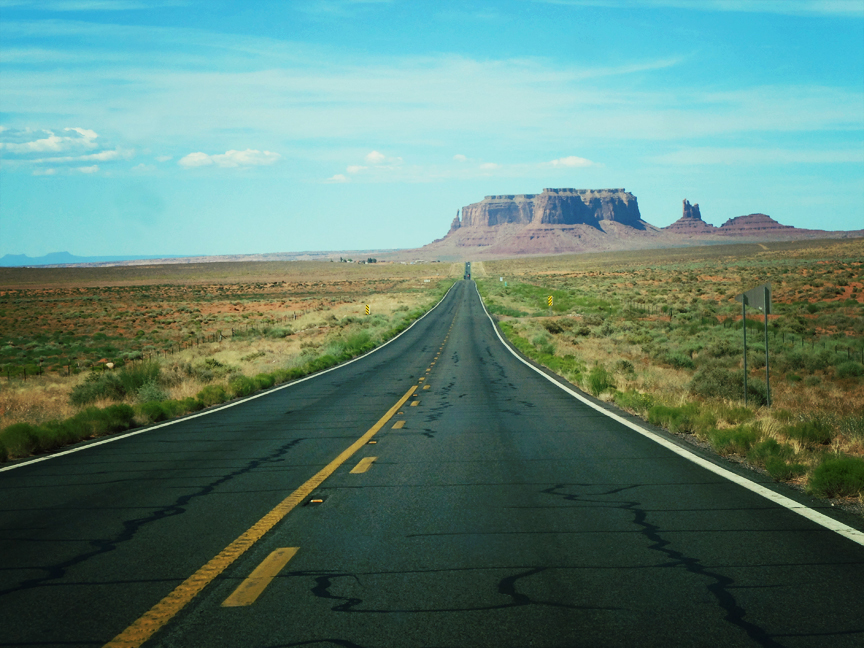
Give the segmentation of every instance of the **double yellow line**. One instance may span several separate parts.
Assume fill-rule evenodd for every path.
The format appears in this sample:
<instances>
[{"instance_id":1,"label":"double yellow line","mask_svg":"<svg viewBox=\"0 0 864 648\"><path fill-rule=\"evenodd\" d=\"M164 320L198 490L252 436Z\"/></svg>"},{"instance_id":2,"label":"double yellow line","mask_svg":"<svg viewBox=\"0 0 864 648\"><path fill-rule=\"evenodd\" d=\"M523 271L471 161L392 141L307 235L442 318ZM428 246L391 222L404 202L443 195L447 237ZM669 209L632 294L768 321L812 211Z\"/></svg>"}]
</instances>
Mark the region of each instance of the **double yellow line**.
<instances>
[{"instance_id":1,"label":"double yellow line","mask_svg":"<svg viewBox=\"0 0 864 648\"><path fill-rule=\"evenodd\" d=\"M417 389L417 385L413 385L381 419L324 468L287 497L249 529L187 579L130 626L106 644L104 648L138 648L167 623L210 583L308 496L376 434L398 411ZM284 555L285 563L293 555L293 551Z\"/></svg>"}]
</instances>

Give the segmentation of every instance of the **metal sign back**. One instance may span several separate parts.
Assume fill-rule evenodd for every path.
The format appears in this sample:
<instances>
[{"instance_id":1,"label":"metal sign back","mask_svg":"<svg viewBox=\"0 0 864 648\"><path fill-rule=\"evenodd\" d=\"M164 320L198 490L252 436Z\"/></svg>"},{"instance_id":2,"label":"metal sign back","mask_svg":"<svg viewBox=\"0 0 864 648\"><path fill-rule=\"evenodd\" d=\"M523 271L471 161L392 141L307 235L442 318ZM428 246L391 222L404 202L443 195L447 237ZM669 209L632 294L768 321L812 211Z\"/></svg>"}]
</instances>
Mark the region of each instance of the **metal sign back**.
<instances>
[{"instance_id":1,"label":"metal sign back","mask_svg":"<svg viewBox=\"0 0 864 648\"><path fill-rule=\"evenodd\" d=\"M770 282L754 288L736 296L735 300L742 303L747 306L760 309L766 314L771 314L771 293Z\"/></svg>"}]
</instances>

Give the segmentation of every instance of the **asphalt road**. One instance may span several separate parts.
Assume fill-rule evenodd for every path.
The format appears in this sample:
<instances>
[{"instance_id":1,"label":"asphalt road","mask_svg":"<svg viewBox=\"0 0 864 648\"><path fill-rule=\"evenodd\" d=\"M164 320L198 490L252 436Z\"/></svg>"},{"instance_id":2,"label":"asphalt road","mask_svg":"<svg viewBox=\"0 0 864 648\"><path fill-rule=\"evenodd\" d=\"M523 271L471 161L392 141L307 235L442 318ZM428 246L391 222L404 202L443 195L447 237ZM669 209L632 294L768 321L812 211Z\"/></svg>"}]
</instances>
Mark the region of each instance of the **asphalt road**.
<instances>
[{"instance_id":1,"label":"asphalt road","mask_svg":"<svg viewBox=\"0 0 864 648\"><path fill-rule=\"evenodd\" d=\"M461 281L437 308L390 345L346 366L233 407L47 461L0 472L0 646L103 646L117 636L115 644L182 647L393 646L864 646L864 547L704 469L580 402L519 362L499 341L471 282ZM221 560L238 537L257 527L264 537ZM279 558L271 579L245 580ZM318 485L303 486L329 464L333 473ZM336 468L330 463L354 443L357 450ZM188 602L174 605L192 587Z\"/></svg>"}]
</instances>

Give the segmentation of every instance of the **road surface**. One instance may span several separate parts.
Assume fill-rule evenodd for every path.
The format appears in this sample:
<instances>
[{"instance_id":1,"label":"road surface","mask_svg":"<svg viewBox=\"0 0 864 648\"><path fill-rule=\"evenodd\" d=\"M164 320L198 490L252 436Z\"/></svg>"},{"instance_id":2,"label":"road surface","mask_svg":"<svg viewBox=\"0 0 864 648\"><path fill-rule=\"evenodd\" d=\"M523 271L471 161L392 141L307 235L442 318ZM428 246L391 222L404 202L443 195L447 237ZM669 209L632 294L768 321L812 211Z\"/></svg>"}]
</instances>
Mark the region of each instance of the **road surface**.
<instances>
[{"instance_id":1,"label":"road surface","mask_svg":"<svg viewBox=\"0 0 864 648\"><path fill-rule=\"evenodd\" d=\"M499 340L471 281L460 281L439 306L398 339L362 359L313 378L224 409L66 455L0 472L0 646L363 646L514 647L623 646L864 646L864 547L702 467L582 403L519 361Z\"/></svg>"}]
</instances>

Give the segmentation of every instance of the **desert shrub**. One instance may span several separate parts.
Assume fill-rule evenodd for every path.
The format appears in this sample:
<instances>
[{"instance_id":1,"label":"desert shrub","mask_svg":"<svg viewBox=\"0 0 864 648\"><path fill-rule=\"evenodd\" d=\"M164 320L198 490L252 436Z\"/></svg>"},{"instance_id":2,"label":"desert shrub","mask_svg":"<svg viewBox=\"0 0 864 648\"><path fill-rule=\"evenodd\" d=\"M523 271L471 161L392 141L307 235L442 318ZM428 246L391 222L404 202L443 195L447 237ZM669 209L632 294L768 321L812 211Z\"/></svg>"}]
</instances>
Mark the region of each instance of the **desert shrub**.
<instances>
[{"instance_id":1,"label":"desert shrub","mask_svg":"<svg viewBox=\"0 0 864 648\"><path fill-rule=\"evenodd\" d=\"M204 406L202 402L197 399L193 397L187 397L180 400L183 407L183 411L187 413L190 412L195 412L201 410Z\"/></svg>"},{"instance_id":2,"label":"desert shrub","mask_svg":"<svg viewBox=\"0 0 864 648\"><path fill-rule=\"evenodd\" d=\"M695 395L701 396L705 398L720 398L732 400L743 400L743 371L735 371L723 368L716 365L709 365L702 368L695 373L690 385L690 392ZM765 405L767 401L767 390L764 382L757 379L748 379L748 402L757 405Z\"/></svg>"},{"instance_id":3,"label":"desert shrub","mask_svg":"<svg viewBox=\"0 0 864 648\"><path fill-rule=\"evenodd\" d=\"M134 410L131 406L124 404L117 404L104 408L103 410L109 431L113 432L127 429L131 427L134 417Z\"/></svg>"},{"instance_id":4,"label":"desert shrub","mask_svg":"<svg viewBox=\"0 0 864 648\"><path fill-rule=\"evenodd\" d=\"M717 416L731 424L736 425L752 420L755 416L755 412L751 408L742 406L722 406L717 409Z\"/></svg>"},{"instance_id":5,"label":"desert shrub","mask_svg":"<svg viewBox=\"0 0 864 648\"><path fill-rule=\"evenodd\" d=\"M734 344L731 340L725 339L720 339L704 347L703 351L704 355L713 358L717 358L732 357L741 355L742 351L741 346Z\"/></svg>"},{"instance_id":6,"label":"desert shrub","mask_svg":"<svg viewBox=\"0 0 864 648\"><path fill-rule=\"evenodd\" d=\"M136 395L137 401L141 403L166 400L168 397L167 393L154 381L151 381L138 388Z\"/></svg>"},{"instance_id":7,"label":"desert shrub","mask_svg":"<svg viewBox=\"0 0 864 648\"><path fill-rule=\"evenodd\" d=\"M276 379L274 375L270 373L262 373L256 375L253 379L255 383L257 390L267 389L271 387L276 383Z\"/></svg>"},{"instance_id":8,"label":"desert shrub","mask_svg":"<svg viewBox=\"0 0 864 648\"><path fill-rule=\"evenodd\" d=\"M855 361L850 360L837 365L835 374L837 378L842 378L859 377L864 375L864 365Z\"/></svg>"},{"instance_id":9,"label":"desert shrub","mask_svg":"<svg viewBox=\"0 0 864 648\"><path fill-rule=\"evenodd\" d=\"M77 406L86 405L96 400L104 398L119 400L126 396L126 390L118 374L112 372L90 373L84 382L74 387L70 395L70 403Z\"/></svg>"},{"instance_id":10,"label":"desert shrub","mask_svg":"<svg viewBox=\"0 0 864 648\"><path fill-rule=\"evenodd\" d=\"M38 446L37 428L31 424L23 423L18 423L4 428L0 434L0 441L7 451L9 456L26 456L32 453Z\"/></svg>"},{"instance_id":11,"label":"desert shrub","mask_svg":"<svg viewBox=\"0 0 864 648\"><path fill-rule=\"evenodd\" d=\"M700 412L699 406L694 403L689 403L680 407L660 405L655 405L649 408L648 413L648 421L652 424L667 428L670 432L691 433L696 431L697 426L696 422Z\"/></svg>"},{"instance_id":12,"label":"desert shrub","mask_svg":"<svg viewBox=\"0 0 864 648\"><path fill-rule=\"evenodd\" d=\"M598 364L591 369L587 378L587 386L590 393L596 397L604 392L609 391L615 388L615 384L612 376L603 366Z\"/></svg>"},{"instance_id":13,"label":"desert shrub","mask_svg":"<svg viewBox=\"0 0 864 648\"><path fill-rule=\"evenodd\" d=\"M138 406L139 413L149 421L155 423L169 418L169 413L163 408L163 404L152 400L151 402L143 403Z\"/></svg>"},{"instance_id":14,"label":"desert shrub","mask_svg":"<svg viewBox=\"0 0 864 648\"><path fill-rule=\"evenodd\" d=\"M752 446L756 444L762 436L760 431L753 426L738 426L738 427L720 430L713 430L708 433L708 438L711 444L722 455L734 453L741 455L746 455Z\"/></svg>"},{"instance_id":15,"label":"desert shrub","mask_svg":"<svg viewBox=\"0 0 864 648\"><path fill-rule=\"evenodd\" d=\"M196 397L203 405L205 407L225 402L229 397L225 389L222 385L207 385L201 390L199 392Z\"/></svg>"},{"instance_id":16,"label":"desert shrub","mask_svg":"<svg viewBox=\"0 0 864 648\"><path fill-rule=\"evenodd\" d=\"M232 379L229 382L228 388L231 394L236 397L242 397L247 396L255 392L257 387L255 381L251 378L244 376L237 376Z\"/></svg>"},{"instance_id":17,"label":"desert shrub","mask_svg":"<svg viewBox=\"0 0 864 648\"><path fill-rule=\"evenodd\" d=\"M140 388L149 383L158 383L160 379L161 369L160 365L154 361L148 361L134 364L123 368L118 373L118 377L123 387L124 395L137 393Z\"/></svg>"},{"instance_id":18,"label":"desert shrub","mask_svg":"<svg viewBox=\"0 0 864 648\"><path fill-rule=\"evenodd\" d=\"M806 473L807 467L800 463L789 463L795 456L794 449L787 444L781 444L772 438L767 438L754 445L747 454L747 458L752 462L763 466L773 479L783 481L789 480Z\"/></svg>"},{"instance_id":19,"label":"desert shrub","mask_svg":"<svg viewBox=\"0 0 864 648\"><path fill-rule=\"evenodd\" d=\"M668 353L664 356L663 360L668 364L674 368L681 369L695 369L695 362L688 356L680 352L674 352L672 353Z\"/></svg>"},{"instance_id":20,"label":"desert shrub","mask_svg":"<svg viewBox=\"0 0 864 648\"><path fill-rule=\"evenodd\" d=\"M654 405L654 398L649 394L642 393L632 390L628 390L627 392L615 392L614 402L620 407L643 414L649 410Z\"/></svg>"},{"instance_id":21,"label":"desert shrub","mask_svg":"<svg viewBox=\"0 0 864 648\"><path fill-rule=\"evenodd\" d=\"M629 360L620 359L615 364L615 370L620 373L627 374L632 374L636 372L633 365Z\"/></svg>"},{"instance_id":22,"label":"desert shrub","mask_svg":"<svg viewBox=\"0 0 864 648\"><path fill-rule=\"evenodd\" d=\"M853 457L840 457L826 460L812 472L807 489L817 495L829 497L848 497L864 495L864 459Z\"/></svg>"},{"instance_id":23,"label":"desert shrub","mask_svg":"<svg viewBox=\"0 0 864 648\"><path fill-rule=\"evenodd\" d=\"M275 338L282 338L290 336L294 333L291 327L275 326L277 327L269 327L265 329L264 333L266 337Z\"/></svg>"},{"instance_id":24,"label":"desert shrub","mask_svg":"<svg viewBox=\"0 0 864 648\"><path fill-rule=\"evenodd\" d=\"M561 322L557 320L553 319L547 319L542 322L542 326L551 334L558 334L563 333L565 329Z\"/></svg>"},{"instance_id":25,"label":"desert shrub","mask_svg":"<svg viewBox=\"0 0 864 648\"><path fill-rule=\"evenodd\" d=\"M834 432L831 426L825 421L816 419L817 420L807 420L785 428L784 432L787 437L794 439L808 446L817 445L825 445L830 444L834 436Z\"/></svg>"}]
</instances>

